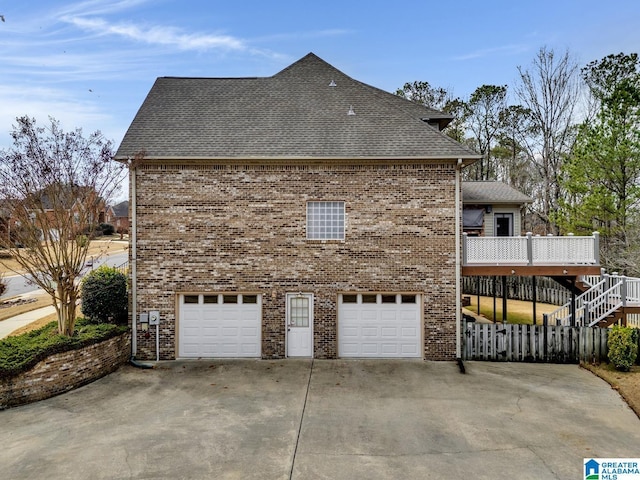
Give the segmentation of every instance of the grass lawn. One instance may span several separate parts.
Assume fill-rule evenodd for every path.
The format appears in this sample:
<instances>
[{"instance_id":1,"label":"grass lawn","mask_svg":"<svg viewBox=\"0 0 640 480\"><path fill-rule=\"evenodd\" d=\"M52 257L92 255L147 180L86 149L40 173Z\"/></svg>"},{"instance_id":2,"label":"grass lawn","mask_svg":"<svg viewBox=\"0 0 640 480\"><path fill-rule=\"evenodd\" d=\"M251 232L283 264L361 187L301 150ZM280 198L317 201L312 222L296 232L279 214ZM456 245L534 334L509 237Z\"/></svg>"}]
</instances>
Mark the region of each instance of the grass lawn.
<instances>
[{"instance_id":1,"label":"grass lawn","mask_svg":"<svg viewBox=\"0 0 640 480\"><path fill-rule=\"evenodd\" d=\"M634 365L630 372L618 372L611 364L603 364L597 365L583 364L582 366L609 383L613 389L617 391L624 398L627 403L634 411L640 419L640 366Z\"/></svg>"},{"instance_id":2,"label":"grass lawn","mask_svg":"<svg viewBox=\"0 0 640 480\"><path fill-rule=\"evenodd\" d=\"M17 315L52 305L51 298L48 294L40 294L33 297L34 301L27 303L16 305L10 307L0 308L0 322ZM9 336L15 336L30 331L35 330L53 321L57 321L57 315L53 313L40 319L30 323L10 333ZM76 309L76 316L81 316L81 308L79 305Z\"/></svg>"},{"instance_id":3,"label":"grass lawn","mask_svg":"<svg viewBox=\"0 0 640 480\"><path fill-rule=\"evenodd\" d=\"M46 294L41 294L33 296L33 301L16 305L4 306L4 307L0 305L0 321L10 318L17 315L41 308L50 306L53 304L50 296Z\"/></svg>"},{"instance_id":4,"label":"grass lawn","mask_svg":"<svg viewBox=\"0 0 640 480\"><path fill-rule=\"evenodd\" d=\"M507 323L516 324L532 324L533 311L531 302L515 300L508 300L507 309ZM480 314L492 322L494 318L493 305L493 297L484 297L480 296ZM543 313L549 313L558 308L556 305L537 303L537 309L536 314L537 320L537 324L542 325L543 319ZM495 318L497 322L502 322L502 298L496 298L496 311ZM478 312L476 295L463 295L471 298L471 305L466 308L474 313Z\"/></svg>"}]
</instances>

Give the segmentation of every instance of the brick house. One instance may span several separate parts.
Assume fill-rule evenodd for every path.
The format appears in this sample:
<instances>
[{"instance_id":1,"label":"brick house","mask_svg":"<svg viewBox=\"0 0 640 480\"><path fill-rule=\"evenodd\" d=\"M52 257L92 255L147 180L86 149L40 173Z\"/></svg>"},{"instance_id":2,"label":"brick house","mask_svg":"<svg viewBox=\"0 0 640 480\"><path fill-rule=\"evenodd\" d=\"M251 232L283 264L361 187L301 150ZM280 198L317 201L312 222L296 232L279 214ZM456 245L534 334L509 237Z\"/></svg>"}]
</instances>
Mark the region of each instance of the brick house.
<instances>
[{"instance_id":1,"label":"brick house","mask_svg":"<svg viewBox=\"0 0 640 480\"><path fill-rule=\"evenodd\" d=\"M120 234L124 233L128 233L130 225L129 220L129 202L126 200L109 207L106 212L106 222L114 226L115 231Z\"/></svg>"},{"instance_id":2,"label":"brick house","mask_svg":"<svg viewBox=\"0 0 640 480\"><path fill-rule=\"evenodd\" d=\"M269 78L157 78L118 149L116 160L132 162L130 179L133 352L138 358L260 357L264 358L411 357L442 361L456 358L459 241L461 231L460 168L480 157L440 132L452 118L352 79L311 53ZM159 318L159 325L147 324L149 318Z\"/></svg>"}]
</instances>

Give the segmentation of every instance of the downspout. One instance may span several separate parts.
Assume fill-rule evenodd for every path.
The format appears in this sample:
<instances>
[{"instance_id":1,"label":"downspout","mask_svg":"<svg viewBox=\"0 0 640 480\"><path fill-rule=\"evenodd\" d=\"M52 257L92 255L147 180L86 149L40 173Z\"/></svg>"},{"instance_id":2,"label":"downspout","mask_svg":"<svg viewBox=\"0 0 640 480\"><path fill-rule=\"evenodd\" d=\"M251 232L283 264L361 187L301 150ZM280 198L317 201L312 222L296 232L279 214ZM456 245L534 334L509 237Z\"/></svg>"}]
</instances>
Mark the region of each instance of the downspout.
<instances>
[{"instance_id":1,"label":"downspout","mask_svg":"<svg viewBox=\"0 0 640 480\"><path fill-rule=\"evenodd\" d=\"M137 253L136 249L137 245L137 227L136 176L136 166L129 158L131 186L131 274L132 302L132 359L135 359L137 352Z\"/></svg>"},{"instance_id":2,"label":"downspout","mask_svg":"<svg viewBox=\"0 0 640 480\"><path fill-rule=\"evenodd\" d=\"M455 303L456 325L456 359L462 373L464 373L464 368L462 364L461 345L461 210L461 182L460 178L463 161L460 157L455 168Z\"/></svg>"}]
</instances>

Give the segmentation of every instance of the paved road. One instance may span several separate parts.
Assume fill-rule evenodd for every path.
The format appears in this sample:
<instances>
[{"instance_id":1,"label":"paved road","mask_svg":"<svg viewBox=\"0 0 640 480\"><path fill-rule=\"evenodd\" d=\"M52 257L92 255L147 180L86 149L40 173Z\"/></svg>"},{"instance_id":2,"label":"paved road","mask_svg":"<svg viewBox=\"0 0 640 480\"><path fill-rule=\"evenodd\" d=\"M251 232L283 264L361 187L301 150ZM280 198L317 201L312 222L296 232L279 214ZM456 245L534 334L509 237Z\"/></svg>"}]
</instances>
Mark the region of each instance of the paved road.
<instances>
[{"instance_id":1,"label":"paved road","mask_svg":"<svg viewBox=\"0 0 640 480\"><path fill-rule=\"evenodd\" d=\"M575 365L564 365L467 362L467 375L459 374L455 364L414 361L285 360L281 361L202 361L160 362L154 370L142 370L127 366L92 384L48 400L0 412L0 434L4 442L0 454L1 477L14 480L44 478L55 479L294 479L374 480L393 479L583 479L583 458L640 457L640 421L608 384Z\"/></svg>"},{"instance_id":2,"label":"paved road","mask_svg":"<svg viewBox=\"0 0 640 480\"><path fill-rule=\"evenodd\" d=\"M29 281L30 276L13 275L5 277L5 281L7 284L7 288L3 295L0 298L8 298L36 291L40 288ZM91 268L95 268L103 264L106 264L110 266L119 266L128 261L128 254L124 252L101 257L93 262L92 267L87 267L88 272ZM89 256L87 260L91 260Z\"/></svg>"},{"instance_id":3,"label":"paved road","mask_svg":"<svg viewBox=\"0 0 640 480\"><path fill-rule=\"evenodd\" d=\"M28 312L5 320L0 322L0 339L4 338L14 331L26 325L55 312L53 305ZM45 293L39 287L29 282L28 278L23 276L13 276L6 279L8 287L4 294L1 298L8 298L20 295L27 295L33 293ZM123 264L128 260L128 256L127 252L123 252L104 257L91 262L91 266L87 267L86 272L103 264L111 266L119 266Z\"/></svg>"}]
</instances>

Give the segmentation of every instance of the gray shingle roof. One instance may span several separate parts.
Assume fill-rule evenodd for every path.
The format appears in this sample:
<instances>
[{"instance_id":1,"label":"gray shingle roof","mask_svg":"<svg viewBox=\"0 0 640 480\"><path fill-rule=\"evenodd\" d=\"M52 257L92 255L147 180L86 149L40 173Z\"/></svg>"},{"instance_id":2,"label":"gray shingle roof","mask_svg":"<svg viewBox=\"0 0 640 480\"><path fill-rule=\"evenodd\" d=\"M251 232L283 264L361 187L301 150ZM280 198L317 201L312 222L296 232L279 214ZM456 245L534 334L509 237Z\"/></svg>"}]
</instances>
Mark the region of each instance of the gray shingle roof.
<instances>
[{"instance_id":1,"label":"gray shingle roof","mask_svg":"<svg viewBox=\"0 0 640 480\"><path fill-rule=\"evenodd\" d=\"M443 119L447 114L426 108L392 94L354 80L311 53L271 77L247 78L186 78L162 77L157 79L125 135L116 155L116 159L124 159L144 150L147 158L363 158L479 158L477 154L428 125L424 119ZM356 115L347 115L351 107Z\"/></svg>"},{"instance_id":2,"label":"gray shingle roof","mask_svg":"<svg viewBox=\"0 0 640 480\"><path fill-rule=\"evenodd\" d=\"M474 204L520 204L531 203L532 199L515 189L504 183L495 181L466 181L462 183L462 191L463 203L471 205Z\"/></svg>"},{"instance_id":3,"label":"gray shingle roof","mask_svg":"<svg viewBox=\"0 0 640 480\"><path fill-rule=\"evenodd\" d=\"M129 202L127 201L123 201L111 207L116 217L128 217L129 206Z\"/></svg>"}]
</instances>

